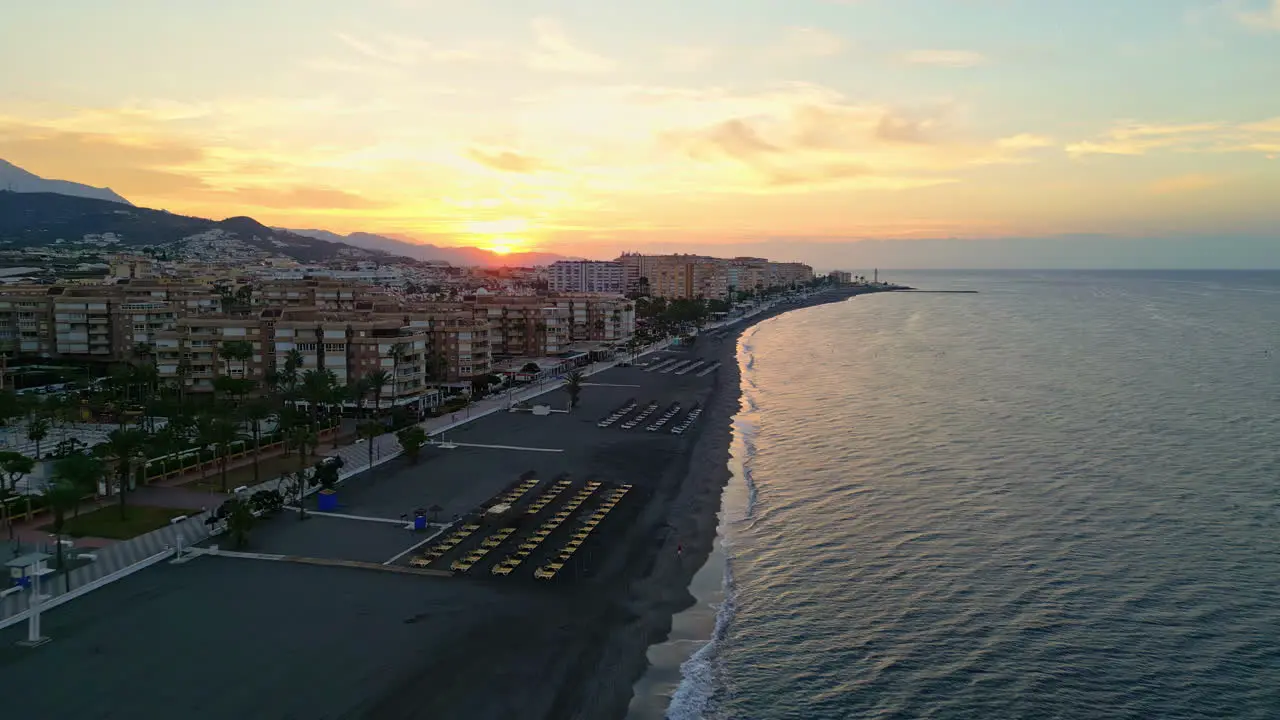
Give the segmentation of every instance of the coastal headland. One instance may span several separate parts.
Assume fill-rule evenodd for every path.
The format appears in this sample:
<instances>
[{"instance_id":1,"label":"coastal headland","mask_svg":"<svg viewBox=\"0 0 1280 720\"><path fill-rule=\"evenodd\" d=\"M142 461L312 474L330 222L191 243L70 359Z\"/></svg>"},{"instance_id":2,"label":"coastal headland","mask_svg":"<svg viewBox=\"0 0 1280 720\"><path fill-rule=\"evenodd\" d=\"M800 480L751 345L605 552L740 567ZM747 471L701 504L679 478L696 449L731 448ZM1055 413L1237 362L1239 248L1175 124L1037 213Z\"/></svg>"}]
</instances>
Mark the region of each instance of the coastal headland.
<instances>
[{"instance_id":1,"label":"coastal headland","mask_svg":"<svg viewBox=\"0 0 1280 720\"><path fill-rule=\"evenodd\" d=\"M204 555L181 564L159 564L45 615L45 632L54 641L36 649L18 648L21 627L0 632L0 667L15 717L166 717L176 712L188 718L622 718L634 683L646 668L646 648L669 634L671 618L693 601L686 587L711 550L722 489L727 481L731 419L740 402L736 341L741 329L766 318L805 306L840 301L874 289L846 288L823 291L700 335L694 343L642 357L635 365L591 374L572 413L495 413L447 432L448 447L428 446L417 465L401 458L349 479L340 487L338 512L301 522L289 513L255 527L251 551L310 559L306 562ZM429 507L445 527L409 532L402 519ZM375 567L452 570L453 577L378 571ZM562 409L568 396L558 389L537 400ZM673 433L697 408L698 414L682 433ZM617 421L602 428L602 421L631 406ZM547 580L536 575L548 567L556 572ZM499 513L480 512L497 502ZM642 421L625 427L652 406Z\"/></svg>"}]
</instances>

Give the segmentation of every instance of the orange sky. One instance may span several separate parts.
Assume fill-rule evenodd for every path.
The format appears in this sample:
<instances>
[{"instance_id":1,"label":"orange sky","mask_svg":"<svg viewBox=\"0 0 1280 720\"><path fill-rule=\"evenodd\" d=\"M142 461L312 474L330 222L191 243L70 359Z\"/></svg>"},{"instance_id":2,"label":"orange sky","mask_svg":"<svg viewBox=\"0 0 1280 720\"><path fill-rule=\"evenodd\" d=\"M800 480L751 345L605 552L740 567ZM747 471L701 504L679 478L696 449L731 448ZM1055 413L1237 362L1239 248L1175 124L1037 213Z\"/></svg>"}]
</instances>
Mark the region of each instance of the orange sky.
<instances>
[{"instance_id":1,"label":"orange sky","mask_svg":"<svg viewBox=\"0 0 1280 720\"><path fill-rule=\"evenodd\" d=\"M137 204L210 217L249 214L271 225L410 235L423 241L606 256L625 248L709 249L767 238L968 237L1102 233L1119 235L1258 230L1280 223L1274 189L1280 186L1280 96L1263 89L1280 87L1280 1L1226 8L1211 2L1134 0L1120 5L868 0L860 3L708 0L696 8L666 0L645 7L605 2L587 16L558 1L561 11L532 16L519 3L479 0L462 8L415 0L315 1L305 14L243 0L184 4L123 0L118 5L71 0L10 10L0 32L0 63L33 70L0 76L0 156L40 175L111 187ZM61 42L48 43L47 28L57 24Z\"/></svg>"}]
</instances>

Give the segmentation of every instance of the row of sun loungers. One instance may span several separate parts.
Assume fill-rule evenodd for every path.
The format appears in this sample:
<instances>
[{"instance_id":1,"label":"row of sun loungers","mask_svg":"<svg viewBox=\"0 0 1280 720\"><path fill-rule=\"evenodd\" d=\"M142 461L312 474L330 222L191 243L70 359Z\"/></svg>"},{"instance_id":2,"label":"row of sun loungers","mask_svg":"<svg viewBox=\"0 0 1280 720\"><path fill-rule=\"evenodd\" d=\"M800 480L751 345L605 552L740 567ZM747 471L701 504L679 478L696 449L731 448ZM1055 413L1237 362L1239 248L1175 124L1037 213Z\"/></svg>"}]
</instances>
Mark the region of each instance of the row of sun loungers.
<instances>
[{"instance_id":1,"label":"row of sun loungers","mask_svg":"<svg viewBox=\"0 0 1280 720\"><path fill-rule=\"evenodd\" d=\"M622 407L598 423L598 427L605 428L611 426L620 419L634 410L637 406L635 400L631 399Z\"/></svg>"},{"instance_id":2,"label":"row of sun loungers","mask_svg":"<svg viewBox=\"0 0 1280 720\"><path fill-rule=\"evenodd\" d=\"M680 403L673 403L665 413L659 417L645 429L650 432L655 432L658 430L680 412Z\"/></svg>"},{"instance_id":3,"label":"row of sun loungers","mask_svg":"<svg viewBox=\"0 0 1280 720\"><path fill-rule=\"evenodd\" d=\"M506 558L492 568L491 572L496 575L508 575L513 571L539 547L544 540L566 520L573 512L590 498L600 486L600 482L588 482L584 488L580 490L553 516L547 520Z\"/></svg>"},{"instance_id":4,"label":"row of sun loungers","mask_svg":"<svg viewBox=\"0 0 1280 720\"><path fill-rule=\"evenodd\" d=\"M492 502L488 507L493 507L505 504L513 504L538 484L539 481L535 478L531 478L521 482L521 483Z\"/></svg>"},{"instance_id":5,"label":"row of sun loungers","mask_svg":"<svg viewBox=\"0 0 1280 720\"><path fill-rule=\"evenodd\" d=\"M671 429L672 434L680 435L692 425L698 418L703 410L699 407L694 407L685 417L682 421Z\"/></svg>"},{"instance_id":6,"label":"row of sun loungers","mask_svg":"<svg viewBox=\"0 0 1280 720\"><path fill-rule=\"evenodd\" d=\"M443 540L434 545L421 555L412 559L409 564L416 567L426 567L462 542L482 527L478 524L467 524L452 533Z\"/></svg>"},{"instance_id":7,"label":"row of sun loungers","mask_svg":"<svg viewBox=\"0 0 1280 720\"><path fill-rule=\"evenodd\" d=\"M680 358L668 358L646 368L645 372L665 371L665 369L674 366L680 362Z\"/></svg>"},{"instance_id":8,"label":"row of sun loungers","mask_svg":"<svg viewBox=\"0 0 1280 720\"><path fill-rule=\"evenodd\" d=\"M621 427L625 429L631 429L643 423L651 414L657 410L658 406L658 402L651 402L639 415L623 423Z\"/></svg>"},{"instance_id":9,"label":"row of sun loungers","mask_svg":"<svg viewBox=\"0 0 1280 720\"><path fill-rule=\"evenodd\" d=\"M497 547L516 531L510 527L500 529L485 539L480 547L455 561L451 565L451 571L464 572L468 570L492 550Z\"/></svg>"},{"instance_id":10,"label":"row of sun loungers","mask_svg":"<svg viewBox=\"0 0 1280 720\"><path fill-rule=\"evenodd\" d=\"M706 361L700 359L682 368L675 372L675 375L682 376L706 364Z\"/></svg>"},{"instance_id":11,"label":"row of sun loungers","mask_svg":"<svg viewBox=\"0 0 1280 720\"><path fill-rule=\"evenodd\" d=\"M552 580L587 539L590 534L617 504L632 486L623 485L611 492L593 514L587 517L580 528L566 543L558 554L549 562L535 570L534 578Z\"/></svg>"}]
</instances>

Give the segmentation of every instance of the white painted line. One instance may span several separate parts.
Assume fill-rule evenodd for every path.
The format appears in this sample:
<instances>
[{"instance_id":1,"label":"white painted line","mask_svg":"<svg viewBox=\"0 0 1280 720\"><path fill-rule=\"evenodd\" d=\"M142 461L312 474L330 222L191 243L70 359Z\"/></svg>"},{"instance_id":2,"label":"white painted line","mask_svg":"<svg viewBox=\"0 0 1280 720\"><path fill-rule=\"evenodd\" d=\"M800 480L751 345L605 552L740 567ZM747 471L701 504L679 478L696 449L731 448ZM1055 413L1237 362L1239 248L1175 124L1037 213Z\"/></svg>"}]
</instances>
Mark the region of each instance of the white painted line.
<instances>
[{"instance_id":1,"label":"white painted line","mask_svg":"<svg viewBox=\"0 0 1280 720\"><path fill-rule=\"evenodd\" d=\"M347 514L320 511L308 509L308 515L354 520L398 525L402 527L411 523L405 520L353 515ZM285 509L296 512L299 510L296 506L285 506Z\"/></svg>"},{"instance_id":2,"label":"white painted line","mask_svg":"<svg viewBox=\"0 0 1280 720\"><path fill-rule=\"evenodd\" d=\"M451 526L445 525L436 532L414 544L402 551L383 563L383 565L391 565L406 555L416 550L437 537Z\"/></svg>"},{"instance_id":3,"label":"white painted line","mask_svg":"<svg viewBox=\"0 0 1280 720\"><path fill-rule=\"evenodd\" d=\"M632 388L639 388L643 386L636 384L621 384L599 383L582 383L583 387L609 387Z\"/></svg>"},{"instance_id":4,"label":"white painted line","mask_svg":"<svg viewBox=\"0 0 1280 720\"><path fill-rule=\"evenodd\" d=\"M565 451L562 449L542 448L503 445L468 443L454 443L452 442L448 444L458 447L471 447L480 448L538 452L560 453ZM434 447L441 447L443 446L435 443Z\"/></svg>"}]
</instances>

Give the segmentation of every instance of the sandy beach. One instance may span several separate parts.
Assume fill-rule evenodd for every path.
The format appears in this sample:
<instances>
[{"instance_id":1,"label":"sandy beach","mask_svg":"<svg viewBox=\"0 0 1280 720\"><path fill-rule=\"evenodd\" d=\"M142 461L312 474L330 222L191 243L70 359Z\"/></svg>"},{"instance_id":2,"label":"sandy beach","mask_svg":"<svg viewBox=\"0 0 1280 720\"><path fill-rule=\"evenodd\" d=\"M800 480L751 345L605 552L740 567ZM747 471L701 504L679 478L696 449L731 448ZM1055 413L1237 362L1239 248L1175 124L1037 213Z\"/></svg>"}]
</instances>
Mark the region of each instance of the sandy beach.
<instances>
[{"instance_id":1,"label":"sandy beach","mask_svg":"<svg viewBox=\"0 0 1280 720\"><path fill-rule=\"evenodd\" d=\"M15 647L21 628L0 632L0 669L8 686L30 690L7 701L17 716L131 717L250 718L623 718L635 682L646 669L646 648L666 638L673 615L693 602L686 588L712 547L721 492L727 481L730 423L740 400L735 341L743 327L797 307L841 300L855 293L835 291L777 307L734 326L706 333L693 346L642 358L650 367L614 368L590 377L577 410L544 417L500 411L447 433L453 449L427 448L417 466L400 459L345 481L340 493L342 517L274 518L254 530L252 551L381 564L407 565L422 538L391 522L418 507L440 505L443 519L467 513L525 477L539 478L538 492L558 478L633 488L592 534L576 563L552 580L534 580L530 570L546 558L537 555L511 576L498 577L487 570L506 550L502 546L481 566L454 577L424 577L356 568L205 556L181 565L161 564L47 614L44 625L53 642L34 650ZM629 399L705 410L684 435L596 425ZM682 376L651 369L664 359L704 362ZM554 407L565 404L562 390L545 396Z\"/></svg>"}]
</instances>

